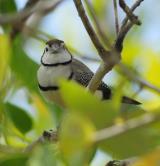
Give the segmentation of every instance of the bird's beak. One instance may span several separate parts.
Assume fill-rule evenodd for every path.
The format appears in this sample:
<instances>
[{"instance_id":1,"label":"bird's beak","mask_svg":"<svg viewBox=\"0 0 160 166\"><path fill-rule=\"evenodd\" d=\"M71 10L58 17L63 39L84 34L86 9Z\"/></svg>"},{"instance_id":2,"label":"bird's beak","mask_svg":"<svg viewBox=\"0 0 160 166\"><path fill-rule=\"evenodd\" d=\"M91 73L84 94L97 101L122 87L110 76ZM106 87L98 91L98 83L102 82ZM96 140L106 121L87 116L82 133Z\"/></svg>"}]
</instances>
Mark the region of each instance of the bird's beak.
<instances>
[{"instance_id":1,"label":"bird's beak","mask_svg":"<svg viewBox=\"0 0 160 166\"><path fill-rule=\"evenodd\" d=\"M63 42L60 46L61 47L56 48L56 47L53 48L51 53L54 54L56 54L60 52L60 51L64 46Z\"/></svg>"},{"instance_id":2,"label":"bird's beak","mask_svg":"<svg viewBox=\"0 0 160 166\"><path fill-rule=\"evenodd\" d=\"M56 48L52 49L52 52L50 53L55 54L59 53L59 49L61 48Z\"/></svg>"}]
</instances>

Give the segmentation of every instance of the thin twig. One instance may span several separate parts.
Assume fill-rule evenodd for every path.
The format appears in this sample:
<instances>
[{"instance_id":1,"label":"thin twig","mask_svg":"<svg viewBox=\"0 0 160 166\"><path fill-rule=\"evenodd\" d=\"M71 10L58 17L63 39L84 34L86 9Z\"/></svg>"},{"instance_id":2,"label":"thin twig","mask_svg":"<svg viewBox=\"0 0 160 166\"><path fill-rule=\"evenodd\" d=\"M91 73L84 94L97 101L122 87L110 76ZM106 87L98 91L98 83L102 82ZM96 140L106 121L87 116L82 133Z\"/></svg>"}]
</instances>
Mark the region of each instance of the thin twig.
<instances>
[{"instance_id":1,"label":"thin twig","mask_svg":"<svg viewBox=\"0 0 160 166\"><path fill-rule=\"evenodd\" d=\"M118 37L119 29L119 25L118 12L117 4L117 0L113 0L114 9L115 23L116 33Z\"/></svg>"},{"instance_id":2,"label":"thin twig","mask_svg":"<svg viewBox=\"0 0 160 166\"><path fill-rule=\"evenodd\" d=\"M141 84L140 84L137 91L132 95L132 98L134 98L138 95L140 94L140 91L141 93L144 88L145 87Z\"/></svg>"},{"instance_id":3,"label":"thin twig","mask_svg":"<svg viewBox=\"0 0 160 166\"><path fill-rule=\"evenodd\" d=\"M139 19L138 21L138 17L134 15L130 9L126 4L124 0L119 0L119 4L120 6L127 15L129 19L132 23L137 25L141 25L141 23Z\"/></svg>"},{"instance_id":4,"label":"thin twig","mask_svg":"<svg viewBox=\"0 0 160 166\"><path fill-rule=\"evenodd\" d=\"M155 86L143 79L139 77L132 72L130 72L132 71L128 69L124 64L120 63L119 66L122 71L125 75L126 76L128 76L126 77L140 84L140 86L146 87L150 89L155 91L156 92L160 93L160 88L159 88Z\"/></svg>"},{"instance_id":5,"label":"thin twig","mask_svg":"<svg viewBox=\"0 0 160 166\"><path fill-rule=\"evenodd\" d=\"M126 16L126 17L123 21L123 23L121 27L120 31L117 38L115 42L115 49L120 52L122 51L123 47L123 42L125 37L134 24L132 22L128 22L127 24L128 18L128 16ZM132 5L131 11L133 12L139 5L140 7L141 2L145 0L137 0L133 6Z\"/></svg>"},{"instance_id":6,"label":"thin twig","mask_svg":"<svg viewBox=\"0 0 160 166\"><path fill-rule=\"evenodd\" d=\"M130 165L138 159L135 157L133 158L131 158L123 160L113 160L108 162L105 166L132 166Z\"/></svg>"},{"instance_id":7,"label":"thin twig","mask_svg":"<svg viewBox=\"0 0 160 166\"><path fill-rule=\"evenodd\" d=\"M23 31L24 34L29 35L34 38L40 41L45 43L47 41L55 38L55 36L51 35L48 34L42 31L31 27L27 25L24 26L25 30L26 31ZM91 55L85 55L84 57L84 53L81 52L69 45L67 45L67 49L68 47L70 51L79 56L79 58L87 61L96 62L96 63L101 62L101 60L97 58L91 57Z\"/></svg>"},{"instance_id":8,"label":"thin twig","mask_svg":"<svg viewBox=\"0 0 160 166\"><path fill-rule=\"evenodd\" d=\"M4 14L0 16L0 22L1 26L3 24L13 23L16 22L20 20L24 20L22 19L27 18L31 15L36 12L44 12L47 8L47 10L50 9L54 10L54 8L55 8L64 0L58 0L60 1L53 2L48 5L47 4L46 2L42 3L40 4L42 5L38 5L36 4L31 7L26 8L23 10L15 14Z\"/></svg>"},{"instance_id":9,"label":"thin twig","mask_svg":"<svg viewBox=\"0 0 160 166\"><path fill-rule=\"evenodd\" d=\"M123 22L123 23L118 34L118 36L116 40L115 41L114 47L116 51L117 50L119 52L121 52L123 48L123 42L125 37L134 24L133 22L129 22L127 23L128 18L129 20L128 16L129 15L127 15ZM143 0L137 0L130 10L132 12L140 5L142 1L145 1Z\"/></svg>"},{"instance_id":10,"label":"thin twig","mask_svg":"<svg viewBox=\"0 0 160 166\"><path fill-rule=\"evenodd\" d=\"M54 36L47 33L38 29L37 30L37 26L36 28L26 25L24 25L24 31L22 33L25 35L30 36L34 38L44 42L45 43L49 40L54 39L52 38L56 38Z\"/></svg>"},{"instance_id":11,"label":"thin twig","mask_svg":"<svg viewBox=\"0 0 160 166\"><path fill-rule=\"evenodd\" d=\"M78 12L81 19L87 32L88 32L89 36L98 52L100 57L101 57L106 64L105 68L103 63L103 65L99 67L99 69L93 77L90 82L88 86L88 88L91 92L95 92L96 88L98 87L101 82L102 79L106 73L107 69L106 71L107 67L110 71L111 69L110 65L111 66L107 60L108 60L110 56L109 52L105 50L105 49L102 45L95 32L86 14L85 10L81 1L82 0L73 0ZM114 66L113 64L112 68Z\"/></svg>"},{"instance_id":12,"label":"thin twig","mask_svg":"<svg viewBox=\"0 0 160 166\"><path fill-rule=\"evenodd\" d=\"M92 41L99 54L99 55L102 59L106 61L106 59L109 54L102 45L96 34L96 33L93 28L86 14L85 10L81 1L82 0L73 0L78 12L81 19L90 37L90 38Z\"/></svg>"},{"instance_id":13,"label":"thin twig","mask_svg":"<svg viewBox=\"0 0 160 166\"><path fill-rule=\"evenodd\" d=\"M33 14L38 13L41 17L54 10L57 6L63 2L63 0L60 0L53 3L48 1L48 3L46 2L41 1L37 0L30 0L26 5L23 10L19 13L20 15L16 14L18 15L16 16L20 18L12 17L15 19L13 23L11 34L11 39L14 39L15 36L24 29L24 25L28 18Z\"/></svg>"},{"instance_id":14,"label":"thin twig","mask_svg":"<svg viewBox=\"0 0 160 166\"><path fill-rule=\"evenodd\" d=\"M100 59L87 56L81 56L81 53L77 52L78 55L80 55L80 59L87 61L98 63L102 62L100 60Z\"/></svg>"},{"instance_id":15,"label":"thin twig","mask_svg":"<svg viewBox=\"0 0 160 166\"><path fill-rule=\"evenodd\" d=\"M28 0L25 6L25 8L31 7L32 6L36 4L39 0Z\"/></svg>"},{"instance_id":16,"label":"thin twig","mask_svg":"<svg viewBox=\"0 0 160 166\"><path fill-rule=\"evenodd\" d=\"M21 19L18 19L11 23L14 25L12 25L12 29L10 35L11 39L15 39L14 38L21 30L22 32L22 30L24 26L25 21L29 18L30 15L29 14L25 16ZM31 8L32 6L36 6L36 4L37 4L39 0L28 0L26 4L22 10L21 12Z\"/></svg>"},{"instance_id":17,"label":"thin twig","mask_svg":"<svg viewBox=\"0 0 160 166\"><path fill-rule=\"evenodd\" d=\"M44 143L47 141L49 141L51 143L56 143L58 141L58 137L57 132L51 130L49 131L44 131L42 135L43 136L41 136L35 141L27 146L23 151L24 153L28 153L32 151L37 145Z\"/></svg>"},{"instance_id":18,"label":"thin twig","mask_svg":"<svg viewBox=\"0 0 160 166\"><path fill-rule=\"evenodd\" d=\"M81 19L93 43L98 52L100 57L102 58L103 62L96 73L95 74L91 80L88 86L88 89L92 92L94 92L101 82L101 81L105 74L111 70L120 60L120 54L116 54L114 50L110 51L108 51L104 48L100 42L100 41L97 36L86 14L85 10L81 1L82 0L73 0L78 12ZM113 55L115 56L112 56Z\"/></svg>"},{"instance_id":19,"label":"thin twig","mask_svg":"<svg viewBox=\"0 0 160 166\"><path fill-rule=\"evenodd\" d=\"M139 5L140 7L140 4L145 0L137 0L133 5L130 10L133 12ZM128 18L128 16L126 16L122 22L122 27L123 27L127 24Z\"/></svg>"},{"instance_id":20,"label":"thin twig","mask_svg":"<svg viewBox=\"0 0 160 166\"><path fill-rule=\"evenodd\" d=\"M98 20L96 15L95 12L95 11L92 4L87 0L84 0L91 15L91 17L92 17L96 27L97 31L97 33L98 33L100 37L109 49L110 47L111 49L111 44L108 37L106 35L101 28L101 27Z\"/></svg>"},{"instance_id":21,"label":"thin twig","mask_svg":"<svg viewBox=\"0 0 160 166\"><path fill-rule=\"evenodd\" d=\"M114 47L116 51L121 53L121 52L123 48L123 42L127 34L131 28L132 28L133 24L134 23L131 22L127 23L127 25L121 29L115 42Z\"/></svg>"},{"instance_id":22,"label":"thin twig","mask_svg":"<svg viewBox=\"0 0 160 166\"><path fill-rule=\"evenodd\" d=\"M115 125L108 128L104 129L101 130L96 132L94 138L93 136L94 142L97 142L117 136L126 132L143 126L148 125L152 123L160 120L160 115L158 114L153 114L150 113L146 114L137 118L134 118L127 121L124 124L120 125Z\"/></svg>"}]
</instances>

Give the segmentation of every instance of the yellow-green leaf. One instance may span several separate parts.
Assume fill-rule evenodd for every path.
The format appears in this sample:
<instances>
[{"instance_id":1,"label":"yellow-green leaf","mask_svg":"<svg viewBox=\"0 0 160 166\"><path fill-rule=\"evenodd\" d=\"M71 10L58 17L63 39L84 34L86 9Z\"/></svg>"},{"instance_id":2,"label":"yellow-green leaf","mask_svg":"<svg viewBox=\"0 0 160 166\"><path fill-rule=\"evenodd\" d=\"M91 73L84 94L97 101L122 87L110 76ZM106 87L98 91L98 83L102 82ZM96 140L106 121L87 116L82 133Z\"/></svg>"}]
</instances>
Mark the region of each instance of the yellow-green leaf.
<instances>
[{"instance_id":1,"label":"yellow-green leaf","mask_svg":"<svg viewBox=\"0 0 160 166\"><path fill-rule=\"evenodd\" d=\"M160 127L159 129L160 124L159 122L155 122L155 123L147 125L133 129L118 135L112 137L103 141L99 144L101 149L105 150L106 152L110 154L115 158L122 159L140 155L144 154L152 150L160 144L159 137L160 139Z\"/></svg>"},{"instance_id":2,"label":"yellow-green leaf","mask_svg":"<svg viewBox=\"0 0 160 166\"><path fill-rule=\"evenodd\" d=\"M0 158L0 166L8 166L12 165L19 166L24 165L22 166L27 166L28 156L24 154L12 154L14 155L9 154L8 155L7 154L5 158L4 156L1 160Z\"/></svg>"},{"instance_id":3,"label":"yellow-green leaf","mask_svg":"<svg viewBox=\"0 0 160 166\"><path fill-rule=\"evenodd\" d=\"M150 165L155 166L159 166L160 164L160 149L156 150L144 156L134 163L133 164L132 166L152 166Z\"/></svg>"},{"instance_id":4,"label":"yellow-green leaf","mask_svg":"<svg viewBox=\"0 0 160 166\"><path fill-rule=\"evenodd\" d=\"M78 113L67 113L69 114L65 115L61 125L60 132L59 141L60 149L62 153L63 156L69 165L73 166L75 165L79 166L83 165L88 161L90 156L87 157L88 153L90 154L90 148L92 144L94 128L93 124L86 118L80 114ZM91 153L92 155L92 150Z\"/></svg>"},{"instance_id":5,"label":"yellow-green leaf","mask_svg":"<svg viewBox=\"0 0 160 166\"><path fill-rule=\"evenodd\" d=\"M61 84L61 90L60 90L65 103L69 111L74 111L79 112L83 114L92 121L94 125L98 128L103 128L111 124L116 116L118 115L118 111L113 108L112 105L113 104L110 100L102 102L97 97L93 95L89 92L83 87L74 82L62 81Z\"/></svg>"},{"instance_id":6,"label":"yellow-green leaf","mask_svg":"<svg viewBox=\"0 0 160 166\"><path fill-rule=\"evenodd\" d=\"M132 66L130 65L134 65L134 62L141 52L143 46L140 45L140 43L136 43L135 45L135 39L133 42L129 41L128 40L125 44L125 46L122 53L122 62L126 64Z\"/></svg>"},{"instance_id":7,"label":"yellow-green leaf","mask_svg":"<svg viewBox=\"0 0 160 166\"><path fill-rule=\"evenodd\" d=\"M11 49L10 44L9 37L6 35L0 35L0 89L2 88L6 74L8 69L10 56Z\"/></svg>"},{"instance_id":8,"label":"yellow-green leaf","mask_svg":"<svg viewBox=\"0 0 160 166\"><path fill-rule=\"evenodd\" d=\"M41 98L41 97L34 93L32 95L32 100L33 104L36 108L37 113L35 114L37 114L35 124L35 131L39 134L41 134L44 129L55 128L55 122L53 118L52 114L49 110L46 104ZM40 123L43 121L45 123ZM52 109L54 109L53 107Z\"/></svg>"}]
</instances>

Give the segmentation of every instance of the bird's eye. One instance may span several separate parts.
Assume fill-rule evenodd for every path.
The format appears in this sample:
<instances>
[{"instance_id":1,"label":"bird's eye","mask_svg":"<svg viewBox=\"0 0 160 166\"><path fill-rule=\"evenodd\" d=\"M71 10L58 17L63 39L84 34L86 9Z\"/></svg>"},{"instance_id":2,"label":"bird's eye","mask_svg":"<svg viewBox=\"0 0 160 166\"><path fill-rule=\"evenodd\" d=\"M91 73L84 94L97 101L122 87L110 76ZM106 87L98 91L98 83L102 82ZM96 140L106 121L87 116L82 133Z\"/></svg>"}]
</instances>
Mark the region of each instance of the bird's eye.
<instances>
[{"instance_id":1,"label":"bird's eye","mask_svg":"<svg viewBox=\"0 0 160 166\"><path fill-rule=\"evenodd\" d=\"M47 53L48 49L48 48L46 48L45 50Z\"/></svg>"}]
</instances>

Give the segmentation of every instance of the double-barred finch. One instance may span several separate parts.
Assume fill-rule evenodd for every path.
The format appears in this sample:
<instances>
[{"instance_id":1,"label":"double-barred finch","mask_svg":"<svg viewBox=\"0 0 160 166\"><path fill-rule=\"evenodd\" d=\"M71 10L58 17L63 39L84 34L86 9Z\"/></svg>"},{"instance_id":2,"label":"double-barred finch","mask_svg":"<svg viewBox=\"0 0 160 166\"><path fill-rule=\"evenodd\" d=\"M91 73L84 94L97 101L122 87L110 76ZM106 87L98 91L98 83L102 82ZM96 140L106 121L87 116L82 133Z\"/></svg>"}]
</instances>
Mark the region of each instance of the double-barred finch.
<instances>
[{"instance_id":1,"label":"double-barred finch","mask_svg":"<svg viewBox=\"0 0 160 166\"><path fill-rule=\"evenodd\" d=\"M62 99L60 94L59 89L60 88L58 84L59 79L64 78L69 80L73 80L82 85L86 88L90 81L93 76L93 72L84 64L78 60L74 58L73 57L66 47L64 42L60 40L55 39L47 42L46 45L44 52L41 58L41 65L39 69L37 74L38 78L38 82L39 88L44 96L49 100L56 103L61 106L63 107L64 103ZM110 99L111 97L111 89L103 82L101 82L101 83L97 90L95 94L103 100ZM140 103L130 98L123 96L122 98L122 102L124 103L133 104L140 104Z\"/></svg>"}]
</instances>

